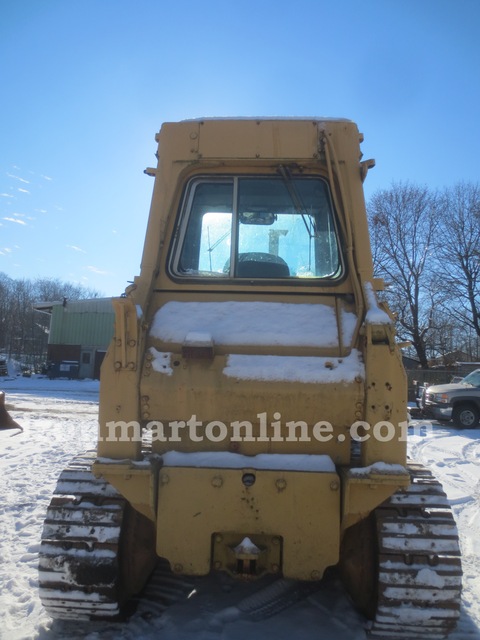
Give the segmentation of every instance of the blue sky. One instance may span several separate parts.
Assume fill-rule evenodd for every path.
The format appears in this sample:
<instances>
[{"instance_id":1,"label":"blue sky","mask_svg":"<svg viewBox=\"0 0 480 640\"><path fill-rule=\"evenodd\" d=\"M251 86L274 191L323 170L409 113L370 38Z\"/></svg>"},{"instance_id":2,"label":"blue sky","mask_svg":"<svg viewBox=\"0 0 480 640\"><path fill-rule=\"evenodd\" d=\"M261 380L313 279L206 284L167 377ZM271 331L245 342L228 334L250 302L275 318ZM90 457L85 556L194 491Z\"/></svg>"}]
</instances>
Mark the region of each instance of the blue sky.
<instances>
[{"instance_id":1,"label":"blue sky","mask_svg":"<svg viewBox=\"0 0 480 640\"><path fill-rule=\"evenodd\" d=\"M119 295L139 271L153 180L143 174L143 169L156 163L154 135L162 122L202 116L336 116L354 119L365 136L364 157L374 157L378 163L366 181L366 197L400 179L441 188L462 180L479 182L480 120L480 0L236 0L174 0L0 0L0 271L14 278L52 277L84 285L104 295Z\"/></svg>"}]
</instances>

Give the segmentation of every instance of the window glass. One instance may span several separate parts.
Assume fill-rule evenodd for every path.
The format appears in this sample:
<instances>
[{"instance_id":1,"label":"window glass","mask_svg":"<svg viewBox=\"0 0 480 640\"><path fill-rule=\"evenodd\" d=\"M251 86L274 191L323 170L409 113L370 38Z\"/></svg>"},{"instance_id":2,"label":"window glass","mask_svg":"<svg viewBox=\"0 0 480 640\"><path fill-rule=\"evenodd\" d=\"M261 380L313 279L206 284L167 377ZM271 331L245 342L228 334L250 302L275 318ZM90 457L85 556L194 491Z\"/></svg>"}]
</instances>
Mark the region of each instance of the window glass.
<instances>
[{"instance_id":1,"label":"window glass","mask_svg":"<svg viewBox=\"0 0 480 640\"><path fill-rule=\"evenodd\" d=\"M180 254L174 270L179 274L206 277L271 278L337 278L342 274L337 230L335 226L327 183L320 178L298 177L286 177L258 178L242 177L209 181L200 179L192 184L186 201L185 214Z\"/></svg>"},{"instance_id":2,"label":"window glass","mask_svg":"<svg viewBox=\"0 0 480 640\"><path fill-rule=\"evenodd\" d=\"M179 262L179 270L181 274L202 275L224 275L223 267L230 256L232 225L233 197L233 181L227 182L208 182L202 181L194 184L189 199L189 210L188 221Z\"/></svg>"},{"instance_id":3,"label":"window glass","mask_svg":"<svg viewBox=\"0 0 480 640\"><path fill-rule=\"evenodd\" d=\"M475 387L480 387L480 372L479 370L475 370L469 374L464 378L462 382L469 384Z\"/></svg>"},{"instance_id":4,"label":"window glass","mask_svg":"<svg viewBox=\"0 0 480 640\"><path fill-rule=\"evenodd\" d=\"M224 273L224 268L230 258L231 244L232 214L224 212L207 212L202 219L201 237L199 259L199 270L220 273Z\"/></svg>"}]
</instances>

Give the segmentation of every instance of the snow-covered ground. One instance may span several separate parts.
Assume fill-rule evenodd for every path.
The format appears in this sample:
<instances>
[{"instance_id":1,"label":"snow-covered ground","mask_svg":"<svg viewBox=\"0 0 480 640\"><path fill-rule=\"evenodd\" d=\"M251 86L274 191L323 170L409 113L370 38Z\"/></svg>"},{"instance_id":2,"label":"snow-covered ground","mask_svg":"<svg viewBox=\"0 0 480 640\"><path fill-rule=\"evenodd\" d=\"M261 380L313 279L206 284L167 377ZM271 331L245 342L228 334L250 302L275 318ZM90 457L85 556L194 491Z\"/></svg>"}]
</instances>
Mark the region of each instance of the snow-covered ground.
<instances>
[{"instance_id":1,"label":"snow-covered ground","mask_svg":"<svg viewBox=\"0 0 480 640\"><path fill-rule=\"evenodd\" d=\"M43 640L64 639L111 640L120 638L141 640L157 638L169 640L261 640L269 638L295 640L365 640L365 620L354 611L340 584L332 577L316 593L309 595L272 617L255 621L240 613L236 606L257 589L256 584L236 583L221 575L194 580L195 593L188 600L177 602L161 615L146 614L140 607L127 623L94 623L53 621L43 610L38 596L37 559L42 523L57 477L66 464L75 454L96 447L98 383L93 381L77 381L17 378L0 381L0 388L6 392L7 405L14 405L11 414L23 427L23 433L0 430L0 638L6 640L33 638ZM432 425L427 422L417 422L408 444L411 456L426 464L441 481L454 508L460 532L463 555L464 583L462 616L457 631L452 634L451 640L480 638L480 429L459 431L450 426Z\"/></svg>"}]
</instances>

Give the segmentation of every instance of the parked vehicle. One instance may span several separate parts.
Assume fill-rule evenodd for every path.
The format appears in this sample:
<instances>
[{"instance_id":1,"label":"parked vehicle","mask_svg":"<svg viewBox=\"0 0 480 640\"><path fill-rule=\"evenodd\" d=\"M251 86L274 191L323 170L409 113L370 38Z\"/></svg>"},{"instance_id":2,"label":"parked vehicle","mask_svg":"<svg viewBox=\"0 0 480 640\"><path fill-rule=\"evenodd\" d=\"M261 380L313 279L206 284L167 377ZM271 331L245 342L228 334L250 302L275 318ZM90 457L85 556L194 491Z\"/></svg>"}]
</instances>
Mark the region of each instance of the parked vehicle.
<instances>
[{"instance_id":1,"label":"parked vehicle","mask_svg":"<svg viewBox=\"0 0 480 640\"><path fill-rule=\"evenodd\" d=\"M74 379L78 378L79 370L80 366L78 361L70 361L65 360L55 363L51 363L48 367L47 374L50 379L59 378L63 378Z\"/></svg>"},{"instance_id":2,"label":"parked vehicle","mask_svg":"<svg viewBox=\"0 0 480 640\"><path fill-rule=\"evenodd\" d=\"M426 391L428 388L428 383L422 383L424 384L420 384L416 385L415 390L415 401L418 409L422 410Z\"/></svg>"},{"instance_id":3,"label":"parked vehicle","mask_svg":"<svg viewBox=\"0 0 480 640\"><path fill-rule=\"evenodd\" d=\"M474 428L478 426L480 421L480 369L476 369L458 382L441 385L432 385L425 389L422 398L422 408L425 414L439 420L447 421L452 420L455 426L459 428Z\"/></svg>"}]
</instances>

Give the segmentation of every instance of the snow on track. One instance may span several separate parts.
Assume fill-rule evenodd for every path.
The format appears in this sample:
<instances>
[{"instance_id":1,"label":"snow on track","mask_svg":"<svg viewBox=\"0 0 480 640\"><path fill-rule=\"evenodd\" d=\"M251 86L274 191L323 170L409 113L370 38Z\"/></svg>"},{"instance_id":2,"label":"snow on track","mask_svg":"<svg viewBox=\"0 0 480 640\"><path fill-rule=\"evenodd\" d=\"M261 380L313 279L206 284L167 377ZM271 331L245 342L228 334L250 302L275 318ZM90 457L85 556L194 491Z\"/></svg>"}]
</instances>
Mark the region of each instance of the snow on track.
<instances>
[{"instance_id":1,"label":"snow on track","mask_svg":"<svg viewBox=\"0 0 480 640\"><path fill-rule=\"evenodd\" d=\"M36 639L41 640L111 640L124 639L147 640L160 637L164 640L262 640L269 638L296 640L366 640L365 620L354 611L341 585L333 578L328 579L321 589L272 617L253 620L238 607L259 588L257 584L238 583L221 574L194 580L194 591L188 600L178 602L161 614L144 602L126 624L53 621L42 608L39 600L37 570L40 535L46 510L59 474L73 456L95 446L97 432L98 382L16 378L0 382L13 418L23 426L25 432L0 431L0 640ZM460 625L450 640L480 639L480 430L459 431L449 427L418 422L409 442L410 454L429 467L442 483L454 508L459 527L464 557L464 603Z\"/></svg>"}]
</instances>

